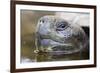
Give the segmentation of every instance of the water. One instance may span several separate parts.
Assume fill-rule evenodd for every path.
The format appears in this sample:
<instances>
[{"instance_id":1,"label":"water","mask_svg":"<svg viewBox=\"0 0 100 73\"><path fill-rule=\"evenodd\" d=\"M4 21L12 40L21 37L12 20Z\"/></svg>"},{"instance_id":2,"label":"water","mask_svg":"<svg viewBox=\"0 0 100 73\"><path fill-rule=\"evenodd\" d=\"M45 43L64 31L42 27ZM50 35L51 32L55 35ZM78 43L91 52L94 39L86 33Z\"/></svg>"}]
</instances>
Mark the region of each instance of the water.
<instances>
[{"instance_id":1,"label":"water","mask_svg":"<svg viewBox=\"0 0 100 73\"><path fill-rule=\"evenodd\" d=\"M79 60L84 60L89 59L89 52L88 51L86 52L87 51L83 52L82 53L81 55L80 52L71 54L61 54L58 52L59 53L51 52L45 53L47 52L43 53L44 52L40 53L36 53L38 54L34 53L35 48L36 50L34 43L35 45L34 41L33 37L34 39L34 35L32 34L27 34L29 35L25 35L25 36L20 39L22 39L21 42L21 63L31 62L35 63L33 62L45 62L49 61L47 62L56 61L64 61Z\"/></svg>"}]
</instances>

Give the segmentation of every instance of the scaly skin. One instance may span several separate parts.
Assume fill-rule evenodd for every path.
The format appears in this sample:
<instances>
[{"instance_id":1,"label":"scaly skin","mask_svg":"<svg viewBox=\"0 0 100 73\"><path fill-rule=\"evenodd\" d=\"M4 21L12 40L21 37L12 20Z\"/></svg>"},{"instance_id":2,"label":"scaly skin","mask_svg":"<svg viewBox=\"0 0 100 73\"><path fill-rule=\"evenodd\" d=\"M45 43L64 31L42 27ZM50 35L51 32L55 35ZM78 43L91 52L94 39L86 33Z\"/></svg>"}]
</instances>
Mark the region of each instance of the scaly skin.
<instances>
[{"instance_id":1,"label":"scaly skin","mask_svg":"<svg viewBox=\"0 0 100 73\"><path fill-rule=\"evenodd\" d=\"M63 52L67 54L69 54L81 51L85 49L88 44L88 39L83 30L80 26L71 22L55 16L46 15L48 16L44 16L39 19L36 30L36 44L37 48L36 50L44 52Z\"/></svg>"}]
</instances>

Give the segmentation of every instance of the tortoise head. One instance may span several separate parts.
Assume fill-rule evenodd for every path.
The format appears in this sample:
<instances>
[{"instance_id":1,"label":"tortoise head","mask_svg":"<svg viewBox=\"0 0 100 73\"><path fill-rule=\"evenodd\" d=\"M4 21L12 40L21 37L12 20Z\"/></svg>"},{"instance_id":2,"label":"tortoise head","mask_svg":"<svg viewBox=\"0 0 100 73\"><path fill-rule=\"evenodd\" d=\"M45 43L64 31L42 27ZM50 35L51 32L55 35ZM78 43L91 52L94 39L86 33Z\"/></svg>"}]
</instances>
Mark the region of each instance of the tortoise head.
<instances>
[{"instance_id":1,"label":"tortoise head","mask_svg":"<svg viewBox=\"0 0 100 73\"><path fill-rule=\"evenodd\" d=\"M44 52L64 52L68 54L71 53L78 52L83 49L87 42L87 38L85 33L82 28L78 25L75 25L69 21L66 20L55 16L51 16L47 15L49 16L45 16L41 17L38 21L36 34L37 35L36 38L37 40L36 41L38 48L38 50L40 50Z\"/></svg>"}]
</instances>

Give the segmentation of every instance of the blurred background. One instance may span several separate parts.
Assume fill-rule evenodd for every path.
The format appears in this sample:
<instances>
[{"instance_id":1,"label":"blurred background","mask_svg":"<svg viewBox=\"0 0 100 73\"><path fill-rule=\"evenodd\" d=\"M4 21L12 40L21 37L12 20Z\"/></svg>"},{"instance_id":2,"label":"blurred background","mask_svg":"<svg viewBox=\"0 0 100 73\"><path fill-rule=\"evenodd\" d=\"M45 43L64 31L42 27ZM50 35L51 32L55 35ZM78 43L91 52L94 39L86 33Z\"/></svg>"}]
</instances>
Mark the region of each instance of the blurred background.
<instances>
[{"instance_id":1,"label":"blurred background","mask_svg":"<svg viewBox=\"0 0 100 73\"><path fill-rule=\"evenodd\" d=\"M89 37L89 22L90 16L89 18L89 13L84 13L68 12L59 12L47 11L43 11L27 10L23 10L19 11L21 12L21 63L28 62L38 62L51 61L55 61L74 60L89 59L89 53L86 53L82 54L81 58L80 59L80 55L79 53L72 55L74 54L70 55L62 55L58 56L49 54L34 54L34 50L36 49L35 44L35 32L37 24L39 18L46 15L53 15L58 16L65 19L69 21L74 21L72 20L76 21L77 24L81 26L82 26L82 27L85 31L88 37Z\"/></svg>"}]
</instances>

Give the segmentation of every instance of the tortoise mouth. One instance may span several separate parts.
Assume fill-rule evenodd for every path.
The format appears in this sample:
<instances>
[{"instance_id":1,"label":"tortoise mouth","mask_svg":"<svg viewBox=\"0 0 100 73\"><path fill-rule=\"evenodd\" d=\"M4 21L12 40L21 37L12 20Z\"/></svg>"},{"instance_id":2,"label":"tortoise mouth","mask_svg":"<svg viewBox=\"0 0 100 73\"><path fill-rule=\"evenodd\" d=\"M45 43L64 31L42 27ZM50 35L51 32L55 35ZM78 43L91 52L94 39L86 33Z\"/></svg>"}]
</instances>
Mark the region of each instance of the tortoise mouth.
<instances>
[{"instance_id":1,"label":"tortoise mouth","mask_svg":"<svg viewBox=\"0 0 100 73\"><path fill-rule=\"evenodd\" d=\"M70 46L57 45L59 46L56 46L52 47L53 51L70 51L74 49L74 47L69 45Z\"/></svg>"},{"instance_id":2,"label":"tortoise mouth","mask_svg":"<svg viewBox=\"0 0 100 73\"><path fill-rule=\"evenodd\" d=\"M56 42L52 40L48 39L42 39L41 42L41 46L42 44L43 48L41 48L41 51L49 53L54 53L58 54L56 53L66 54L70 54L75 53L80 51L80 48L79 50L78 46L71 42L66 43L62 43Z\"/></svg>"},{"instance_id":3,"label":"tortoise mouth","mask_svg":"<svg viewBox=\"0 0 100 73\"><path fill-rule=\"evenodd\" d=\"M75 46L68 44L64 45L59 45L51 47L52 49L53 54L54 53L65 54L70 54L74 53L79 52L79 48L78 50Z\"/></svg>"}]
</instances>

